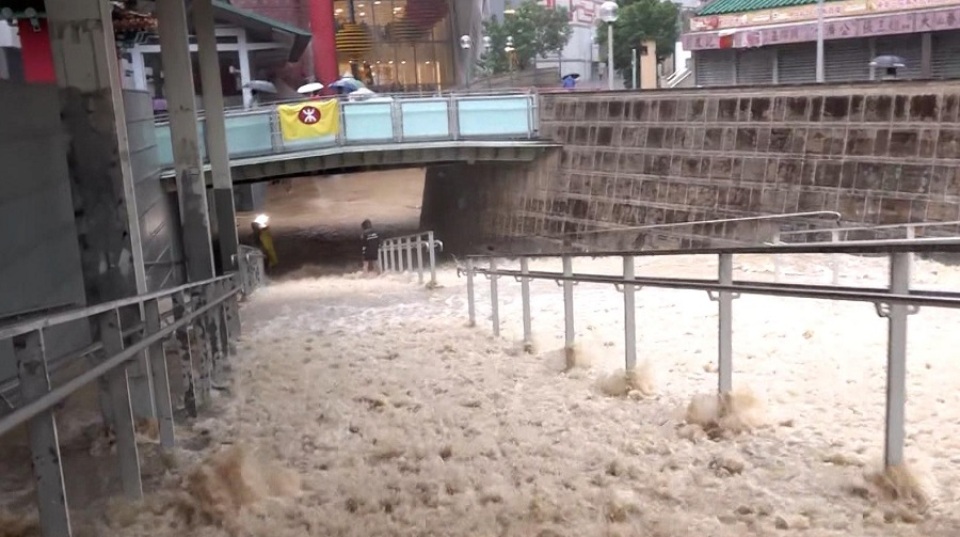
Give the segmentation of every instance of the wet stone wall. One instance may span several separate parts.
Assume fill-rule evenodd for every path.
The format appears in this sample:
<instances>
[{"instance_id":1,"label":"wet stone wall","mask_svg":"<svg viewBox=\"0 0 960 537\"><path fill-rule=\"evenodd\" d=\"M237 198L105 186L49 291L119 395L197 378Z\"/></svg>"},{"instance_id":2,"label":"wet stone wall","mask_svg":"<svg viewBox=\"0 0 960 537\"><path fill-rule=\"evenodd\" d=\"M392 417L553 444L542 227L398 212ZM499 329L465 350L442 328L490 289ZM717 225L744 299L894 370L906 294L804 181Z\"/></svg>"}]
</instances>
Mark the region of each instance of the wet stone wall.
<instances>
[{"instance_id":1,"label":"wet stone wall","mask_svg":"<svg viewBox=\"0 0 960 537\"><path fill-rule=\"evenodd\" d=\"M729 224L686 226L653 232L594 232L608 228L826 210L841 212L844 224L873 224L960 220L960 84L896 82L853 85L822 85L663 91L635 93L556 94L541 96L541 135L563 145L559 159L543 163L551 170L539 170L507 186L495 211L497 233L503 236L535 236L573 239L574 243L614 248L652 245L687 247L721 243L726 239L751 242L770 239L774 230L824 226L819 218L796 218L779 225ZM937 228L938 234L955 234L957 228Z\"/></svg>"}]
</instances>

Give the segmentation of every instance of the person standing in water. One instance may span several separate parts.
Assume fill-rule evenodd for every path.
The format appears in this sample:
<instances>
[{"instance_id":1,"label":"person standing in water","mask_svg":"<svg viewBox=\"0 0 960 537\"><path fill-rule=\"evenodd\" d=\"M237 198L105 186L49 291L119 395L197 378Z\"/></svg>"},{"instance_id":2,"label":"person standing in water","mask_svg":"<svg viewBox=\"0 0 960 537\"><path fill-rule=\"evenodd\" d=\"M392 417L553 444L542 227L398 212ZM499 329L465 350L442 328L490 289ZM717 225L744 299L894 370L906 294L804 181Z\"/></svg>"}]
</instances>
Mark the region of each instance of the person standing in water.
<instances>
[{"instance_id":1,"label":"person standing in water","mask_svg":"<svg viewBox=\"0 0 960 537\"><path fill-rule=\"evenodd\" d=\"M379 256L380 239L377 233L373 228L372 223L369 219L365 219L361 224L362 232L361 238L363 267L364 273L368 273L380 274L380 269L378 260Z\"/></svg>"}]
</instances>

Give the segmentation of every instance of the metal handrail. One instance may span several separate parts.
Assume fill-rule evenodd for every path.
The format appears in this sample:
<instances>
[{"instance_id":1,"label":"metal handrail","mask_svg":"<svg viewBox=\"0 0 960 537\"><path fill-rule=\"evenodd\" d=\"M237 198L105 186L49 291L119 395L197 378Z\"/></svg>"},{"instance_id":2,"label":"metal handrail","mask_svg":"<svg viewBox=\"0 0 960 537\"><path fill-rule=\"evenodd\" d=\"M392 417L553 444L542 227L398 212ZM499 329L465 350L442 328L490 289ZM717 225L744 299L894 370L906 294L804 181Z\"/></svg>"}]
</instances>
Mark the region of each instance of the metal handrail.
<instances>
[{"instance_id":1,"label":"metal handrail","mask_svg":"<svg viewBox=\"0 0 960 537\"><path fill-rule=\"evenodd\" d=\"M552 238L569 236L630 231L641 231L698 225L707 225L754 221L768 221L799 218L816 217L820 216L832 218L838 222L843 216L837 211L810 211L802 212L734 218L679 222L658 224L650 224L638 226L630 226L578 232L572 232L548 237Z\"/></svg>"},{"instance_id":2,"label":"metal handrail","mask_svg":"<svg viewBox=\"0 0 960 537\"><path fill-rule=\"evenodd\" d=\"M416 269L418 273L418 281L423 284L424 274L423 250L427 249L431 277L430 286L436 285L436 250L443 251L443 242L436 239L433 230L407 235L387 238L383 240L378 250L378 262L382 270L389 271L403 272Z\"/></svg>"},{"instance_id":3,"label":"metal handrail","mask_svg":"<svg viewBox=\"0 0 960 537\"><path fill-rule=\"evenodd\" d=\"M233 278L233 274L213 278L199 282L188 283L175 288L163 290L104 303L82 308L75 309L32 320L23 321L7 327L0 327L0 340L12 338L33 331L96 315L102 313L155 299L166 298L175 294Z\"/></svg>"},{"instance_id":4,"label":"metal handrail","mask_svg":"<svg viewBox=\"0 0 960 537\"><path fill-rule=\"evenodd\" d=\"M204 305L186 314L180 319L127 347L122 351L108 358L99 364L50 391L44 395L22 406L0 419L0 436L29 420L50 409L87 384L95 380L116 367L133 358L153 345L160 342L201 315L205 314L239 292L239 288L234 288ZM205 280L206 284L214 283L224 278ZM145 298L141 301L146 301L151 299Z\"/></svg>"},{"instance_id":5,"label":"metal handrail","mask_svg":"<svg viewBox=\"0 0 960 537\"><path fill-rule=\"evenodd\" d=\"M782 237L788 235L797 235L830 232L870 231L876 230L899 229L905 229L905 230L930 227L936 227L955 226L960 225L960 220L940 222L918 222L891 224L887 224L872 226L843 227L823 229L799 230L782 231L779 235Z\"/></svg>"},{"instance_id":6,"label":"metal handrail","mask_svg":"<svg viewBox=\"0 0 960 537\"><path fill-rule=\"evenodd\" d=\"M730 254L734 255L753 254L789 254L842 253L846 254L914 252L918 253L939 252L960 252L960 238L920 238L914 239L871 240L848 241L833 243L826 242L765 245L756 245L700 248L696 249L634 250L626 250L591 252L558 252L515 254L509 254L510 258L527 258L588 257L592 258L617 256L658 257L684 255ZM490 254L468 254L467 259L494 259L508 256Z\"/></svg>"},{"instance_id":7,"label":"metal handrail","mask_svg":"<svg viewBox=\"0 0 960 537\"><path fill-rule=\"evenodd\" d=\"M915 239L718 248L694 250L529 254L519 254L520 269L498 269L496 255L474 255L467 258L465 270L458 268L458 275L466 273L467 308L470 326L476 325L475 275L484 275L490 282L491 322L494 335L500 335L498 279L511 276L521 284L523 335L524 348L532 348L532 324L530 280L552 280L563 287L565 344L571 350L575 342L573 288L579 282L613 285L624 297L624 342L626 370L635 369L637 360L635 291L648 287L706 291L710 299L718 303L718 396L732 391L733 363L733 302L741 293L784 297L869 302L874 303L877 315L889 320L884 463L891 468L904 462L906 383L907 318L923 306L960 308L960 293L954 292L909 289L912 254L926 252L960 252L960 239ZM782 254L786 253L843 253L888 254L890 259L890 283L887 289L801 284L789 284L733 280L733 258L735 254ZM710 254L719 256L717 279L642 277L635 276L635 257L688 255ZM622 257L623 275L573 273L573 258ZM529 259L561 257L563 271L529 271ZM490 268L478 268L473 264L480 259L488 259Z\"/></svg>"}]
</instances>

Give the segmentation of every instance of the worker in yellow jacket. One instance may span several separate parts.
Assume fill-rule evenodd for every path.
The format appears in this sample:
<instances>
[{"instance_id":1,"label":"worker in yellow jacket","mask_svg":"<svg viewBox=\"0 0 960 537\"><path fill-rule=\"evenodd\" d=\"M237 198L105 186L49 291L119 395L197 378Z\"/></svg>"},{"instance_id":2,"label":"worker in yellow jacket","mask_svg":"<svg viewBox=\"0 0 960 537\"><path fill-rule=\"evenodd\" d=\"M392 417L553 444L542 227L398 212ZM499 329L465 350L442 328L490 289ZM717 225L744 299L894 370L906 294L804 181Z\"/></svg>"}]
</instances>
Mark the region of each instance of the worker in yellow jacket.
<instances>
[{"instance_id":1,"label":"worker in yellow jacket","mask_svg":"<svg viewBox=\"0 0 960 537\"><path fill-rule=\"evenodd\" d=\"M261 214L251 223L254 239L266 258L266 268L270 269L279 263L268 224L270 218L265 215Z\"/></svg>"}]
</instances>

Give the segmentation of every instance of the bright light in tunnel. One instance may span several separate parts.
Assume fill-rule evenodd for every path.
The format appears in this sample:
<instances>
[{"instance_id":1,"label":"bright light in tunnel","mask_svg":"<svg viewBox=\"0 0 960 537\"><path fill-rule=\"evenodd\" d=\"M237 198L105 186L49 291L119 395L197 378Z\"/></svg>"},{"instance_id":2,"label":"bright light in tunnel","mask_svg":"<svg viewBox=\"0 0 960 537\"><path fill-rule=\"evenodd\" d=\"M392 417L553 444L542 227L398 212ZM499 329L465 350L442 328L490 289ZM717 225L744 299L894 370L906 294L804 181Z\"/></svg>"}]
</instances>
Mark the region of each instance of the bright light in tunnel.
<instances>
[{"instance_id":1,"label":"bright light in tunnel","mask_svg":"<svg viewBox=\"0 0 960 537\"><path fill-rule=\"evenodd\" d=\"M257 225L262 227L267 225L269 222L269 216L265 214L259 214L254 220L254 221Z\"/></svg>"}]
</instances>

